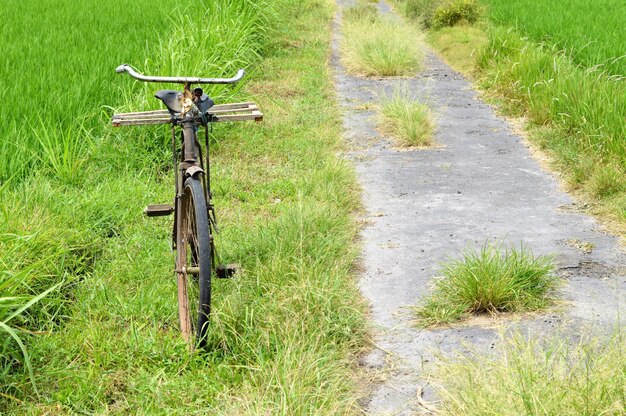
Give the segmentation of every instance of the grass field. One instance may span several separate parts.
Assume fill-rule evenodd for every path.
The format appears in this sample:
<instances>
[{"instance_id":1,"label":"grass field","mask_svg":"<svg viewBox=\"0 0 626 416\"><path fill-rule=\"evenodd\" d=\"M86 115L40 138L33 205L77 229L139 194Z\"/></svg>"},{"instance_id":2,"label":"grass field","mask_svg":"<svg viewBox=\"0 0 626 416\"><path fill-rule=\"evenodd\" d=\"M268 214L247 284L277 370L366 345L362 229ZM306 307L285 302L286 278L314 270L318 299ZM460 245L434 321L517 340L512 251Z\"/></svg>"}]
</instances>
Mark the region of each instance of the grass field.
<instances>
[{"instance_id":1,"label":"grass field","mask_svg":"<svg viewBox=\"0 0 626 416\"><path fill-rule=\"evenodd\" d=\"M537 42L544 42L555 46L559 50L564 50L573 60L584 68L597 67L599 71L604 71L611 75L626 76L626 33L623 29L626 21L626 3L619 0L599 0L591 2L586 0L564 0L552 1L520 0L513 1L501 0L483 0L487 7L489 17L495 24L507 27L514 26L520 32Z\"/></svg>"},{"instance_id":2,"label":"grass field","mask_svg":"<svg viewBox=\"0 0 626 416\"><path fill-rule=\"evenodd\" d=\"M0 339L0 414L348 414L356 411L351 373L352 353L360 347L363 324L362 306L351 278L355 229L349 213L359 207L353 171L337 157L340 125L335 110L326 60L332 4L320 0L268 2L262 0L194 2L179 2L117 1L104 3L57 0L42 5L15 1L0 10L4 22L2 44L9 62L0 68L2 78L14 81L0 89L3 100L20 96L11 112L2 112L0 211L0 319L24 344L30 358L32 381L19 343L4 330ZM179 334L169 238L171 219L146 219L140 212L147 203L164 203L173 197L167 128L109 129L112 111L157 108L151 93L161 85L144 86L114 73L114 67L125 61L148 73L168 74L231 75L238 66L248 68L248 83L240 90L216 89L210 92L220 101L253 99L261 104L267 117L262 125L217 126L212 139L214 194L222 231L217 242L225 259L243 263L245 271L237 280L216 282L213 324L207 354L189 354Z\"/></svg>"}]
</instances>

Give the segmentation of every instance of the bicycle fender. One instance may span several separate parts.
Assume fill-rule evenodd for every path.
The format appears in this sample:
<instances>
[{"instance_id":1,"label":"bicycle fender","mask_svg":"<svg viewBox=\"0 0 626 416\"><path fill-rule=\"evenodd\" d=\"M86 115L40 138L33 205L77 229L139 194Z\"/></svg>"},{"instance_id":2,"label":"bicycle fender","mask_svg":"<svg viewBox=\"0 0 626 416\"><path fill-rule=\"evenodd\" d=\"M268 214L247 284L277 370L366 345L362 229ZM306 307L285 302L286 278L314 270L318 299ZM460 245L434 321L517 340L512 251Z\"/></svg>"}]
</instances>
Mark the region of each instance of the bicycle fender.
<instances>
[{"instance_id":1,"label":"bicycle fender","mask_svg":"<svg viewBox=\"0 0 626 416\"><path fill-rule=\"evenodd\" d=\"M201 168L197 166L192 166L185 170L185 176L188 177L193 177L197 175L199 173L204 173L204 170Z\"/></svg>"}]
</instances>

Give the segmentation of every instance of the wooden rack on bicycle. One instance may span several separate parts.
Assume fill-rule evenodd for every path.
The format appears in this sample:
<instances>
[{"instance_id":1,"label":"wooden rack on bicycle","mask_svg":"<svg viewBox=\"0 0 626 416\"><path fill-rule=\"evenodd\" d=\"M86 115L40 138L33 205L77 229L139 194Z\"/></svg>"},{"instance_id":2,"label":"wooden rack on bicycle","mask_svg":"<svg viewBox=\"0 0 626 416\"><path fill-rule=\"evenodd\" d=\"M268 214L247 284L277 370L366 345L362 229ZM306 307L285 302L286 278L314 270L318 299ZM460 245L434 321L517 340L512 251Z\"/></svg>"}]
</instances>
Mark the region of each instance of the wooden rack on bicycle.
<instances>
[{"instance_id":1,"label":"wooden rack on bicycle","mask_svg":"<svg viewBox=\"0 0 626 416\"><path fill-rule=\"evenodd\" d=\"M259 122L263 120L263 115L260 111L255 103L249 102L238 103L222 104L215 105L208 110L208 115L211 116L210 122L225 122L246 121L251 120ZM156 110L150 111L127 113L113 114L112 123L114 127L130 125L147 125L170 124L173 120L170 114L167 110Z\"/></svg>"}]
</instances>

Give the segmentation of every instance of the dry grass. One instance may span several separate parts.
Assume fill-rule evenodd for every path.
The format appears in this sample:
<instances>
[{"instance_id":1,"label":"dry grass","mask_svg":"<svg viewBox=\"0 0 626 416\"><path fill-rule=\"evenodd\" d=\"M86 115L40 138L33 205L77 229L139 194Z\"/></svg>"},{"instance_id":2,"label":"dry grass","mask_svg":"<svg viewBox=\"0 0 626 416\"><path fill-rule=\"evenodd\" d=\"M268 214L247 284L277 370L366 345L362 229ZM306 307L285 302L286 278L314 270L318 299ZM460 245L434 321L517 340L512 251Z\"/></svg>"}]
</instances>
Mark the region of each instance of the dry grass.
<instances>
[{"instance_id":1,"label":"dry grass","mask_svg":"<svg viewBox=\"0 0 626 416\"><path fill-rule=\"evenodd\" d=\"M342 61L348 72L355 75L366 76L411 76L421 69L423 57L422 36L418 31L400 20L379 16L374 6L366 4L360 4L345 11L343 22Z\"/></svg>"},{"instance_id":2,"label":"dry grass","mask_svg":"<svg viewBox=\"0 0 626 416\"><path fill-rule=\"evenodd\" d=\"M442 400L437 415L473 416L492 415L511 416L522 415L552 415L575 416L623 415L625 410L624 387L626 383L626 365L623 333L617 331L608 339L584 337L574 345L570 345L567 337L545 341L529 340L518 334L503 342L503 349L497 357L478 355L465 355L456 362L442 364L438 376L442 385L439 391Z\"/></svg>"}]
</instances>

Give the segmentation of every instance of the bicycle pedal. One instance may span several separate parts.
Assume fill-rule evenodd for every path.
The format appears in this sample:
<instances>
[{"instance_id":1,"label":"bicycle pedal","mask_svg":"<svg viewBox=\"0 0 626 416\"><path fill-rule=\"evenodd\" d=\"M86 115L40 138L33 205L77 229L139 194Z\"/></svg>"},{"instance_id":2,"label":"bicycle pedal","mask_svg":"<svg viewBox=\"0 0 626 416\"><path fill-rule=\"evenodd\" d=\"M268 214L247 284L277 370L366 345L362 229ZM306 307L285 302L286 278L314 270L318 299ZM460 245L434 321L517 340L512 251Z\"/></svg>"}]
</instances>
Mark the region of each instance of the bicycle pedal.
<instances>
[{"instance_id":1,"label":"bicycle pedal","mask_svg":"<svg viewBox=\"0 0 626 416\"><path fill-rule=\"evenodd\" d=\"M231 278L237 271L241 269L241 267L239 264L235 264L231 263L232 264L221 264L217 265L216 270L216 274L218 278L223 279Z\"/></svg>"},{"instance_id":2,"label":"bicycle pedal","mask_svg":"<svg viewBox=\"0 0 626 416\"><path fill-rule=\"evenodd\" d=\"M168 204L152 204L154 205L149 205L144 209L144 213L149 217L166 216L172 214L174 211L174 207Z\"/></svg>"}]
</instances>

